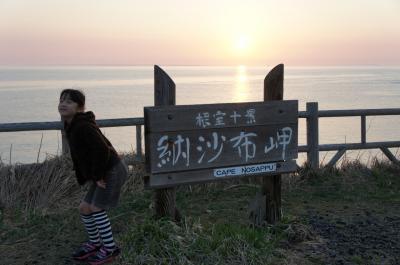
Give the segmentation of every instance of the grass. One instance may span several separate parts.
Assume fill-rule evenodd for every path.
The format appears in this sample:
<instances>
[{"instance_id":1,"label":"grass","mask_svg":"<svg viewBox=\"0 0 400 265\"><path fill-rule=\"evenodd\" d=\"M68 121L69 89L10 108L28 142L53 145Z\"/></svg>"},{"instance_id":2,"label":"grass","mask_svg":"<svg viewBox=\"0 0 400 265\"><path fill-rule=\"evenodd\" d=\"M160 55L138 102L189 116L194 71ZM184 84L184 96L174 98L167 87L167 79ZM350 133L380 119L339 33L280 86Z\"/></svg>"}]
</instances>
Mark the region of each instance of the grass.
<instances>
[{"instance_id":1,"label":"grass","mask_svg":"<svg viewBox=\"0 0 400 265\"><path fill-rule=\"evenodd\" d=\"M146 220L142 223L130 229L121 239L128 254L124 256L121 262L124 264L157 264L161 263L170 264L264 264L270 260L272 256L272 252L276 245L276 241L270 241L271 238L278 239L269 230L254 229L237 224L216 224L205 228L198 219L197 221L187 219L179 226L174 223L167 220Z\"/></svg>"},{"instance_id":2,"label":"grass","mask_svg":"<svg viewBox=\"0 0 400 265\"><path fill-rule=\"evenodd\" d=\"M130 176L125 186L119 206L109 212L116 240L123 249L123 253L115 264L314 264L325 264L322 258L314 256L307 256L294 249L304 244L317 242L318 238L310 229L304 217L308 210L325 211L354 212L357 208L374 207L383 211L392 205L400 202L400 187L399 168L387 162L375 161L369 168L356 162L345 164L340 168L311 171L305 164L298 174L283 176L283 220L276 225L257 228L250 226L247 217L248 204L258 191L257 183L246 180L180 187L177 194L177 204L184 217L181 223L177 224L167 219L153 219L153 192L143 189L142 176L144 168L142 164L134 162L134 154L125 154L124 159L130 166ZM40 164L7 166L0 166L0 258L2 264L74 264L70 258L70 253L78 244L86 239L76 208L85 189L76 185L69 158L54 157ZM351 258L355 264L366 264L362 257L355 255Z\"/></svg>"},{"instance_id":3,"label":"grass","mask_svg":"<svg viewBox=\"0 0 400 265\"><path fill-rule=\"evenodd\" d=\"M314 197L324 200L338 200L344 202L362 202L360 201L368 202L377 200L382 201L395 201L399 199L398 192L399 194L400 180L398 177L399 173L399 167L388 162L374 160L370 168L356 161L350 163L346 163L340 168L336 168L330 169L324 168L317 171L313 171L306 168L299 174L306 180L308 185L304 185L291 194L299 196L299 192L303 192L300 196L310 199Z\"/></svg>"}]
</instances>

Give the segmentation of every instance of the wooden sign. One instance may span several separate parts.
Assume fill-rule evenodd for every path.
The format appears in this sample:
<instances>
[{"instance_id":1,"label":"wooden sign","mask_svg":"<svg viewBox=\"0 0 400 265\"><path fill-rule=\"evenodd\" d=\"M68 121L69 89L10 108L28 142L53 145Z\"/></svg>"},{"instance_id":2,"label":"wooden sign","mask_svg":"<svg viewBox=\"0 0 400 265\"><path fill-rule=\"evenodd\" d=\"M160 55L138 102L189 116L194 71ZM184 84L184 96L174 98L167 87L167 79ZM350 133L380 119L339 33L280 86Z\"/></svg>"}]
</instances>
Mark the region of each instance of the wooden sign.
<instances>
[{"instance_id":1,"label":"wooden sign","mask_svg":"<svg viewBox=\"0 0 400 265\"><path fill-rule=\"evenodd\" d=\"M273 174L294 171L296 164L292 160L297 158L298 115L298 100L281 101L191 105L144 107L145 127L145 143L146 165L149 176L148 187L163 187L217 180L236 177L242 177L260 174Z\"/></svg>"}]
</instances>

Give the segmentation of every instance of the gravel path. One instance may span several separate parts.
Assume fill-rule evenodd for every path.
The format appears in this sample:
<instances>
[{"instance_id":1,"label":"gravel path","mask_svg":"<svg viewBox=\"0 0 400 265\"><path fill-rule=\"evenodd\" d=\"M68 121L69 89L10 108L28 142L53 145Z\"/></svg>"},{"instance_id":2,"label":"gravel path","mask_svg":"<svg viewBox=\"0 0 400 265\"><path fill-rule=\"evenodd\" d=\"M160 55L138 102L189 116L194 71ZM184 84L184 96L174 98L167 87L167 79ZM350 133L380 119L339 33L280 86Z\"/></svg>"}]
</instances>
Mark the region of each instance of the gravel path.
<instances>
[{"instance_id":1,"label":"gravel path","mask_svg":"<svg viewBox=\"0 0 400 265\"><path fill-rule=\"evenodd\" d=\"M316 244L307 244L303 246L304 255L311 260L318 260L324 262L324 264L400 264L400 210L394 208L383 212L373 211L365 209L358 209L354 212L342 212L333 210L321 212L310 210L305 218L309 221L311 231L319 238L320 243Z\"/></svg>"}]
</instances>

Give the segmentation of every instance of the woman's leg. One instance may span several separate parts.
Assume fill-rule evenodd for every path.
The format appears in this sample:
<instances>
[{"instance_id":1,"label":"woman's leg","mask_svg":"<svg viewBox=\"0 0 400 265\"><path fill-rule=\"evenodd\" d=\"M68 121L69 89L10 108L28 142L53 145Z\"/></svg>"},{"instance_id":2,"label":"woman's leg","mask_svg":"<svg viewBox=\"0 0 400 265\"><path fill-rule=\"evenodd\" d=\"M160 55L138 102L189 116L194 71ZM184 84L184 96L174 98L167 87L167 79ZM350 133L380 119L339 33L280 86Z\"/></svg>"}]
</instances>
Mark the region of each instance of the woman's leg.
<instances>
[{"instance_id":1,"label":"woman's leg","mask_svg":"<svg viewBox=\"0 0 400 265\"><path fill-rule=\"evenodd\" d=\"M120 254L120 249L115 244L110 222L106 210L117 205L119 197L121 191L121 187L125 180L127 175L127 171L122 162L121 162L108 171L105 178L106 185L105 188L98 187L93 196L91 207L91 211L97 225L98 230L103 243L103 246L95 255L90 257L88 261L91 264L102 264L111 260Z\"/></svg>"},{"instance_id":2,"label":"woman's leg","mask_svg":"<svg viewBox=\"0 0 400 265\"><path fill-rule=\"evenodd\" d=\"M105 188L99 187L96 188L93 197L91 205L91 211L93 216L95 220L104 246L106 250L111 251L118 249L115 244L112 233L111 226L106 210L117 205L120 196L121 188L127 177L127 170L125 165L122 161L107 172L105 179L106 184Z\"/></svg>"},{"instance_id":3,"label":"woman's leg","mask_svg":"<svg viewBox=\"0 0 400 265\"><path fill-rule=\"evenodd\" d=\"M91 205L91 207L92 215L97 226L103 245L107 251L113 251L117 248L116 247L113 237L111 226L106 210L105 210L94 205Z\"/></svg>"},{"instance_id":4,"label":"woman's leg","mask_svg":"<svg viewBox=\"0 0 400 265\"><path fill-rule=\"evenodd\" d=\"M79 210L81 218L81 219L86 229L87 233L89 237L89 242L96 246L100 246L101 244L99 230L98 231L97 225L92 213L91 205L88 203L84 201L82 201L79 206Z\"/></svg>"},{"instance_id":5,"label":"woman's leg","mask_svg":"<svg viewBox=\"0 0 400 265\"><path fill-rule=\"evenodd\" d=\"M79 206L78 208L81 215L82 214L88 215L92 213L91 206L90 204L85 201L82 201Z\"/></svg>"},{"instance_id":6,"label":"woman's leg","mask_svg":"<svg viewBox=\"0 0 400 265\"><path fill-rule=\"evenodd\" d=\"M73 253L72 257L77 260L85 260L89 257L93 255L100 249L101 245L100 237L99 232L97 228L97 225L91 211L90 204L84 201L82 201L79 206L79 210L81 219L86 229L89 239L89 241L83 244Z\"/></svg>"}]
</instances>

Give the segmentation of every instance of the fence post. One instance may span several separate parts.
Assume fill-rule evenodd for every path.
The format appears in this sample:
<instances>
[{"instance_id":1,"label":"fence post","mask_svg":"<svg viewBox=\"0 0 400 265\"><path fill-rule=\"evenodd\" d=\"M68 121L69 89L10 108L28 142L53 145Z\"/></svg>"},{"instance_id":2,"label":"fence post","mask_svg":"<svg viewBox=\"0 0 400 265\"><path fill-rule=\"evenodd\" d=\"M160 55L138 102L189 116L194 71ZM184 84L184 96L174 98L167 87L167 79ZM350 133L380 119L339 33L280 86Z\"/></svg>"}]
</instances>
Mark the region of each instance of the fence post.
<instances>
[{"instance_id":1,"label":"fence post","mask_svg":"<svg viewBox=\"0 0 400 265\"><path fill-rule=\"evenodd\" d=\"M361 143L365 144L366 142L366 117L365 115L361 115Z\"/></svg>"},{"instance_id":2,"label":"fence post","mask_svg":"<svg viewBox=\"0 0 400 265\"><path fill-rule=\"evenodd\" d=\"M175 105L175 84L173 81L159 66L155 65L154 68L154 98L155 106L166 105ZM176 207L176 187L171 188L157 189L155 192L155 207L156 215L158 218L167 216L170 217L176 221L179 221L181 218L180 214Z\"/></svg>"},{"instance_id":3,"label":"fence post","mask_svg":"<svg viewBox=\"0 0 400 265\"><path fill-rule=\"evenodd\" d=\"M141 161L142 159L142 142L141 137L142 135L141 130L142 126L140 125L136 125L136 159L137 161Z\"/></svg>"},{"instance_id":4,"label":"fence post","mask_svg":"<svg viewBox=\"0 0 400 265\"><path fill-rule=\"evenodd\" d=\"M306 110L308 114L307 119L307 161L310 165L312 169L319 169L319 131L318 108L318 102L308 102L306 105Z\"/></svg>"},{"instance_id":5,"label":"fence post","mask_svg":"<svg viewBox=\"0 0 400 265\"><path fill-rule=\"evenodd\" d=\"M61 138L62 142L61 140L62 146L62 155L66 155L69 154L69 146L64 128L62 128L61 131ZM64 122L62 119L61 121L64 127Z\"/></svg>"}]
</instances>

